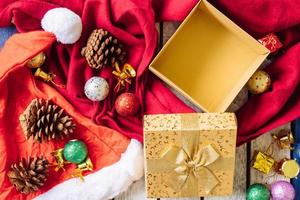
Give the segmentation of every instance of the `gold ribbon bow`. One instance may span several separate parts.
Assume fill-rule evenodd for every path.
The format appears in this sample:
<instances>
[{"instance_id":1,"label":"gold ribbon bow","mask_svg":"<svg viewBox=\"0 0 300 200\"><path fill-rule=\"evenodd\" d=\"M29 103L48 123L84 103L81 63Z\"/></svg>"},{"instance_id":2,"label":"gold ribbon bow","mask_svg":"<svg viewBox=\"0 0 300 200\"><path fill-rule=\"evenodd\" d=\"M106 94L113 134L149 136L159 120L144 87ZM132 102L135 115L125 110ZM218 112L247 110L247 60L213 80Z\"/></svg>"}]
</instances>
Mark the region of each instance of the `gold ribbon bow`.
<instances>
[{"instance_id":1,"label":"gold ribbon bow","mask_svg":"<svg viewBox=\"0 0 300 200\"><path fill-rule=\"evenodd\" d=\"M294 138L292 132L286 132L283 130L281 131L280 131L278 135L274 134L272 134L272 136L275 141L280 148L284 149L288 149L293 150L292 144L293 146L294 142Z\"/></svg>"},{"instance_id":2,"label":"gold ribbon bow","mask_svg":"<svg viewBox=\"0 0 300 200\"><path fill-rule=\"evenodd\" d=\"M180 192L184 195L197 195L198 188L204 189L205 194L209 194L219 183L219 181L213 172L207 167L219 159L220 155L210 144L202 148L199 147L198 139L195 135L183 136L182 141L182 147L172 146L163 154L160 160L166 161L163 164L164 165L172 166L167 170L170 172L168 177L165 181L167 185L174 189L176 192Z\"/></svg>"},{"instance_id":3,"label":"gold ribbon bow","mask_svg":"<svg viewBox=\"0 0 300 200\"><path fill-rule=\"evenodd\" d=\"M115 92L119 92L121 88L125 87L125 85L126 83L131 84L131 80L130 79L135 77L136 76L136 72L134 68L129 64L125 64L121 70L118 63L115 63L115 70L111 73L117 78L118 82L114 89Z\"/></svg>"}]
</instances>

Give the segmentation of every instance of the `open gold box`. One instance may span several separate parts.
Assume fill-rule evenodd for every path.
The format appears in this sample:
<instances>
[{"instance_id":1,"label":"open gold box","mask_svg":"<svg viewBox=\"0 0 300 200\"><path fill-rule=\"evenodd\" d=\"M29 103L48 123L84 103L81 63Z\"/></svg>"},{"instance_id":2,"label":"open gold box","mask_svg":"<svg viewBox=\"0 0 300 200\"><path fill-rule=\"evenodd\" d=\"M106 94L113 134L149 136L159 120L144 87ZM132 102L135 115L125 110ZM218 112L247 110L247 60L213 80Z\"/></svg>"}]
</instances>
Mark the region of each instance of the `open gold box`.
<instances>
[{"instance_id":1,"label":"open gold box","mask_svg":"<svg viewBox=\"0 0 300 200\"><path fill-rule=\"evenodd\" d=\"M162 49L150 65L150 70L169 85L179 92L204 111L209 112L224 112L228 107L252 75L269 54L269 50L262 45L239 27L214 7L205 0L201 0L195 7Z\"/></svg>"}]
</instances>

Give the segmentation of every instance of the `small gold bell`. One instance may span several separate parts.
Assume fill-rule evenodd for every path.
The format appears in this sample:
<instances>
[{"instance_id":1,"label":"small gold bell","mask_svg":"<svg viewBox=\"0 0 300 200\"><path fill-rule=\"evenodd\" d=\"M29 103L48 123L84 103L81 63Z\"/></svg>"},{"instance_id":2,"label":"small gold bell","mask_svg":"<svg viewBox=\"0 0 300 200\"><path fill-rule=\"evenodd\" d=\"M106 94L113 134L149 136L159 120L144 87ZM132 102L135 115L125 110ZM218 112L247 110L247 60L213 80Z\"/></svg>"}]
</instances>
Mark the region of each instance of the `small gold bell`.
<instances>
[{"instance_id":1,"label":"small gold bell","mask_svg":"<svg viewBox=\"0 0 300 200\"><path fill-rule=\"evenodd\" d=\"M27 62L26 65L27 67L32 68L39 68L45 63L46 57L45 53L43 52L42 52L38 54Z\"/></svg>"},{"instance_id":2,"label":"small gold bell","mask_svg":"<svg viewBox=\"0 0 300 200\"><path fill-rule=\"evenodd\" d=\"M65 86L60 84L55 83L54 80L56 76L56 75L52 73L48 73L44 72L41 68L37 68L36 73L35 71L34 76L39 78L48 83L51 83L56 86L61 88L65 88Z\"/></svg>"}]
</instances>

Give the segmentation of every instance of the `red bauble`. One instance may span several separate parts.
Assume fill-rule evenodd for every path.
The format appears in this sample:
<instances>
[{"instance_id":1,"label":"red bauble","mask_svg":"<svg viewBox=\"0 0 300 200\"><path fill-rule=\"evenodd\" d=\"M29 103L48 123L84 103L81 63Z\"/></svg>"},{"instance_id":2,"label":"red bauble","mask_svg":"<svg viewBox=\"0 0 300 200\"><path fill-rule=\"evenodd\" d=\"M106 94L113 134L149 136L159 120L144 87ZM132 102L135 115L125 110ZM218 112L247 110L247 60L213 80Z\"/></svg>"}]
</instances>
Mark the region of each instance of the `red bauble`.
<instances>
[{"instance_id":1,"label":"red bauble","mask_svg":"<svg viewBox=\"0 0 300 200\"><path fill-rule=\"evenodd\" d=\"M122 116L130 116L137 114L140 108L140 104L138 98L132 93L122 93L117 99L115 103L115 107L118 114Z\"/></svg>"}]
</instances>

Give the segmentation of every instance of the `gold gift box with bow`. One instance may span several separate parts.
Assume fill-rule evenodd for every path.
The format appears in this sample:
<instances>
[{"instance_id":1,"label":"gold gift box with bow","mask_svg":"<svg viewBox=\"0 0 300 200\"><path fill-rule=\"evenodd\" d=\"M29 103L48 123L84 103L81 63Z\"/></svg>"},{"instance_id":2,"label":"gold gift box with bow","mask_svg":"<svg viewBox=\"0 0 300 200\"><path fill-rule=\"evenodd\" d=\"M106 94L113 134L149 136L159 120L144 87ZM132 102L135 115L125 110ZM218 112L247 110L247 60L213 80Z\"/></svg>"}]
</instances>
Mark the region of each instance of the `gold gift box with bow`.
<instances>
[{"instance_id":1,"label":"gold gift box with bow","mask_svg":"<svg viewBox=\"0 0 300 200\"><path fill-rule=\"evenodd\" d=\"M196 197L216 195L228 195L232 194L233 188L233 180L235 161L236 137L237 129L236 116L232 113L195 113L191 114L176 114L154 115L146 115L144 118L144 143L146 163L145 172L146 182L147 198Z\"/></svg>"}]
</instances>

